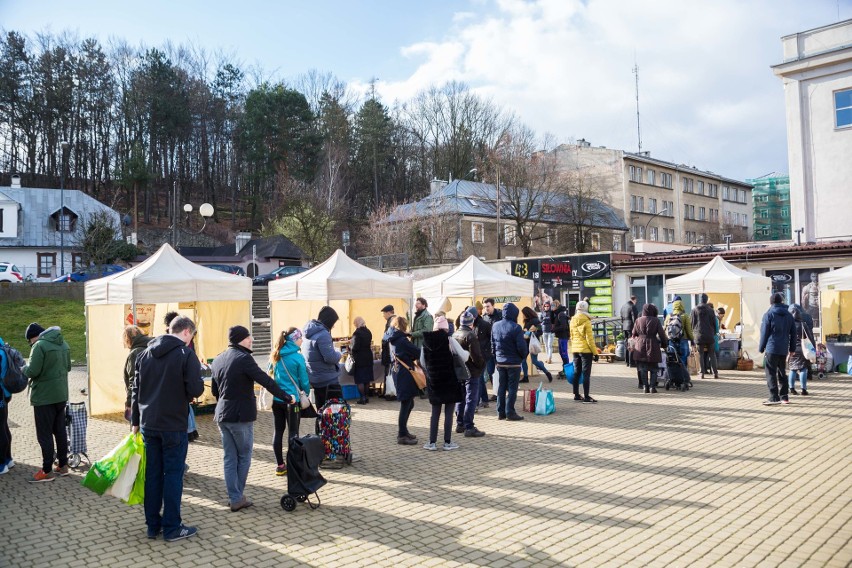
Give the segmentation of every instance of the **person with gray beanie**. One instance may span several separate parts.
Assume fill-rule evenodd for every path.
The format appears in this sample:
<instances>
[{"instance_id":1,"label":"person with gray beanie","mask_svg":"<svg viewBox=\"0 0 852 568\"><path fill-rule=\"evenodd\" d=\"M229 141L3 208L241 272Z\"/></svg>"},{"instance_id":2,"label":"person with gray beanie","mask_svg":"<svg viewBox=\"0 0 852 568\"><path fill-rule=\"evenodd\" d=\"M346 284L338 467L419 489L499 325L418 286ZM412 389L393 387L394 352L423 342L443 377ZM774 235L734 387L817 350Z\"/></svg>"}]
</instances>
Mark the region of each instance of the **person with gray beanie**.
<instances>
[{"instance_id":1,"label":"person with gray beanie","mask_svg":"<svg viewBox=\"0 0 852 568\"><path fill-rule=\"evenodd\" d=\"M457 419L456 433L463 433L465 437L482 437L485 433L477 429L474 424L474 415L479 397L479 391L482 375L485 368L485 360L482 354L479 340L473 328L475 319L473 314L466 310L459 317L459 326L453 336L462 348L470 354L466 365L470 373L470 378L464 383L465 393L464 399L456 404L455 410Z\"/></svg>"},{"instance_id":2,"label":"person with gray beanie","mask_svg":"<svg viewBox=\"0 0 852 568\"><path fill-rule=\"evenodd\" d=\"M796 344L795 321L788 308L783 302L783 297L780 293L776 293L771 296L771 306L762 318L759 352L765 353L764 366L765 375L769 392L769 398L762 404L767 405L789 404L788 391L788 384L786 374L786 359L788 354L795 354Z\"/></svg>"}]
</instances>

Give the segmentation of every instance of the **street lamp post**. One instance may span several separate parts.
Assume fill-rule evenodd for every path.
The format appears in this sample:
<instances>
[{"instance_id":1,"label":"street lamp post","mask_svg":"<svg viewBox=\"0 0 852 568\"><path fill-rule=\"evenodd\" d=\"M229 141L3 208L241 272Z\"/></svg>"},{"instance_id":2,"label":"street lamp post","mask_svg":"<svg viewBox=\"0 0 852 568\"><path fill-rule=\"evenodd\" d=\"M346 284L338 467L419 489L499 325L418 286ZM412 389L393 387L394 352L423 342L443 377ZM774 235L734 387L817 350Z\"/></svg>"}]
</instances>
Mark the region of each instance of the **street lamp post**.
<instances>
[{"instance_id":1,"label":"street lamp post","mask_svg":"<svg viewBox=\"0 0 852 568\"><path fill-rule=\"evenodd\" d=\"M68 141L62 141L60 144L61 149L60 172L60 187L61 203L59 217L58 217L60 237L60 266L59 275L64 274L64 242L65 222L64 199L64 181L66 154L66 151L69 146Z\"/></svg>"},{"instance_id":2,"label":"street lamp post","mask_svg":"<svg viewBox=\"0 0 852 568\"><path fill-rule=\"evenodd\" d=\"M497 235L497 259L501 259L501 239L502 239L500 222L501 212L500 193L501 195L500 186L500 173L499 166L497 166L496 173L496 213Z\"/></svg>"},{"instance_id":3,"label":"street lamp post","mask_svg":"<svg viewBox=\"0 0 852 568\"><path fill-rule=\"evenodd\" d=\"M643 229L643 236L647 236L647 230L650 223L656 217L660 215L664 214L668 212L668 208L663 208L662 210L656 213L652 214L652 216L651 216L646 224Z\"/></svg>"}]
</instances>

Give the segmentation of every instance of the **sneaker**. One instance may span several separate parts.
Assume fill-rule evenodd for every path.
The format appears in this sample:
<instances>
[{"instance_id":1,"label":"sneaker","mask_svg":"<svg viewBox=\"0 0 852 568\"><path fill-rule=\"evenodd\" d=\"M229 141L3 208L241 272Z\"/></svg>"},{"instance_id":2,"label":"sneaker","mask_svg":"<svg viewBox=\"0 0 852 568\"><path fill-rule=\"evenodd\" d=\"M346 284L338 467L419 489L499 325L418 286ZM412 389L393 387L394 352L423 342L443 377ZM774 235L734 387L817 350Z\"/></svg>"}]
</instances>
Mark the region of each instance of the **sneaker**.
<instances>
[{"instance_id":1,"label":"sneaker","mask_svg":"<svg viewBox=\"0 0 852 568\"><path fill-rule=\"evenodd\" d=\"M154 540L162 533L162 529L161 527L153 528L149 527L147 530L147 538L153 540Z\"/></svg>"},{"instance_id":2,"label":"sneaker","mask_svg":"<svg viewBox=\"0 0 852 568\"><path fill-rule=\"evenodd\" d=\"M790 388L789 391L789 393L793 395L798 395L799 393L794 389L796 388Z\"/></svg>"},{"instance_id":3,"label":"sneaker","mask_svg":"<svg viewBox=\"0 0 852 568\"><path fill-rule=\"evenodd\" d=\"M34 483L45 482L49 482L54 481L55 477L53 473L46 473L40 468L32 477L28 482Z\"/></svg>"},{"instance_id":4,"label":"sneaker","mask_svg":"<svg viewBox=\"0 0 852 568\"><path fill-rule=\"evenodd\" d=\"M762 402L762 404L766 406L777 405L781 405L781 400L768 399Z\"/></svg>"},{"instance_id":5,"label":"sneaker","mask_svg":"<svg viewBox=\"0 0 852 568\"><path fill-rule=\"evenodd\" d=\"M511 415L507 415L506 420L511 421L523 421L525 417L515 414Z\"/></svg>"},{"instance_id":6,"label":"sneaker","mask_svg":"<svg viewBox=\"0 0 852 568\"><path fill-rule=\"evenodd\" d=\"M490 406L488 401L484 402L482 402L481 405L482 408L489 408L489 406Z\"/></svg>"},{"instance_id":7,"label":"sneaker","mask_svg":"<svg viewBox=\"0 0 852 568\"><path fill-rule=\"evenodd\" d=\"M790 403L789 399L785 397L786 398L782 398L781 403L782 405L786 405L790 404Z\"/></svg>"},{"instance_id":8,"label":"sneaker","mask_svg":"<svg viewBox=\"0 0 852 568\"><path fill-rule=\"evenodd\" d=\"M406 436L398 436L397 441L398 445L416 445L418 440L410 438Z\"/></svg>"},{"instance_id":9,"label":"sneaker","mask_svg":"<svg viewBox=\"0 0 852 568\"><path fill-rule=\"evenodd\" d=\"M443 445L443 450L445 451L449 451L454 450L459 448L458 444L457 444L453 442L445 442Z\"/></svg>"},{"instance_id":10,"label":"sneaker","mask_svg":"<svg viewBox=\"0 0 852 568\"><path fill-rule=\"evenodd\" d=\"M197 534L198 530L196 527L192 527L181 525L176 532L168 536L164 536L164 540L168 542L172 542L188 538L193 536Z\"/></svg>"},{"instance_id":11,"label":"sneaker","mask_svg":"<svg viewBox=\"0 0 852 568\"><path fill-rule=\"evenodd\" d=\"M10 460L6 463L6 467L9 469L12 469L16 464L14 460L10 458Z\"/></svg>"},{"instance_id":12,"label":"sneaker","mask_svg":"<svg viewBox=\"0 0 852 568\"><path fill-rule=\"evenodd\" d=\"M492 394L489 398L489 401L492 402L496 402L497 400L497 396Z\"/></svg>"},{"instance_id":13,"label":"sneaker","mask_svg":"<svg viewBox=\"0 0 852 568\"><path fill-rule=\"evenodd\" d=\"M244 495L238 502L230 504L230 509L232 512L236 512L243 509L253 506L253 502L247 499Z\"/></svg>"},{"instance_id":14,"label":"sneaker","mask_svg":"<svg viewBox=\"0 0 852 568\"><path fill-rule=\"evenodd\" d=\"M573 400L576 402L583 402L583 398L581 396L577 395L575 395Z\"/></svg>"},{"instance_id":15,"label":"sneaker","mask_svg":"<svg viewBox=\"0 0 852 568\"><path fill-rule=\"evenodd\" d=\"M410 433L408 433L404 436L412 440L417 440L417 436Z\"/></svg>"},{"instance_id":16,"label":"sneaker","mask_svg":"<svg viewBox=\"0 0 852 568\"><path fill-rule=\"evenodd\" d=\"M647 394L651 392L650 387L646 386L645 385L644 389L643 389L645 394Z\"/></svg>"},{"instance_id":17,"label":"sneaker","mask_svg":"<svg viewBox=\"0 0 852 568\"><path fill-rule=\"evenodd\" d=\"M528 377L524 377L518 382L521 383L529 383L529 379Z\"/></svg>"},{"instance_id":18,"label":"sneaker","mask_svg":"<svg viewBox=\"0 0 852 568\"><path fill-rule=\"evenodd\" d=\"M66 465L61 467L57 466L54 466L53 473L59 476L64 477L69 475L70 473L69 467L70 466Z\"/></svg>"},{"instance_id":19,"label":"sneaker","mask_svg":"<svg viewBox=\"0 0 852 568\"><path fill-rule=\"evenodd\" d=\"M198 432L197 431L193 431L188 434L188 441L191 442L197 441L200 437Z\"/></svg>"},{"instance_id":20,"label":"sneaker","mask_svg":"<svg viewBox=\"0 0 852 568\"><path fill-rule=\"evenodd\" d=\"M276 473L275 471L276 476L283 476L287 474L287 469L286 464L281 464L276 467Z\"/></svg>"},{"instance_id":21,"label":"sneaker","mask_svg":"<svg viewBox=\"0 0 852 568\"><path fill-rule=\"evenodd\" d=\"M4 464L1 468L0 466L0 475L3 475L8 473L9 471L8 465Z\"/></svg>"},{"instance_id":22,"label":"sneaker","mask_svg":"<svg viewBox=\"0 0 852 568\"><path fill-rule=\"evenodd\" d=\"M801 395L806 396L809 394L807 390L802 388ZM10 464L8 467L12 467Z\"/></svg>"},{"instance_id":23,"label":"sneaker","mask_svg":"<svg viewBox=\"0 0 852 568\"><path fill-rule=\"evenodd\" d=\"M463 433L465 432L465 428L463 424L457 424L456 429L456 433Z\"/></svg>"},{"instance_id":24,"label":"sneaker","mask_svg":"<svg viewBox=\"0 0 852 568\"><path fill-rule=\"evenodd\" d=\"M438 447L437 449L436 443L432 442L434 443L428 443L423 446L423 450L424 449L428 451L437 451Z\"/></svg>"},{"instance_id":25,"label":"sneaker","mask_svg":"<svg viewBox=\"0 0 852 568\"><path fill-rule=\"evenodd\" d=\"M467 437L472 437L477 438L485 436L485 432L479 430L475 427L472 428L464 431L464 436Z\"/></svg>"},{"instance_id":26,"label":"sneaker","mask_svg":"<svg viewBox=\"0 0 852 568\"><path fill-rule=\"evenodd\" d=\"M504 414L498 414L498 420L506 420L506 415Z\"/></svg>"},{"instance_id":27,"label":"sneaker","mask_svg":"<svg viewBox=\"0 0 852 568\"><path fill-rule=\"evenodd\" d=\"M587 397L581 401L584 404L592 404L597 403L596 399L595 399L591 397Z\"/></svg>"},{"instance_id":28,"label":"sneaker","mask_svg":"<svg viewBox=\"0 0 852 568\"><path fill-rule=\"evenodd\" d=\"M657 387L652 387L651 389L651 393L655 393L654 394L658 393L657 389L655 388Z\"/></svg>"},{"instance_id":29,"label":"sneaker","mask_svg":"<svg viewBox=\"0 0 852 568\"><path fill-rule=\"evenodd\" d=\"M357 400L356 404L360 405L364 405L366 404L366 400L363 398L361 398Z\"/></svg>"}]
</instances>

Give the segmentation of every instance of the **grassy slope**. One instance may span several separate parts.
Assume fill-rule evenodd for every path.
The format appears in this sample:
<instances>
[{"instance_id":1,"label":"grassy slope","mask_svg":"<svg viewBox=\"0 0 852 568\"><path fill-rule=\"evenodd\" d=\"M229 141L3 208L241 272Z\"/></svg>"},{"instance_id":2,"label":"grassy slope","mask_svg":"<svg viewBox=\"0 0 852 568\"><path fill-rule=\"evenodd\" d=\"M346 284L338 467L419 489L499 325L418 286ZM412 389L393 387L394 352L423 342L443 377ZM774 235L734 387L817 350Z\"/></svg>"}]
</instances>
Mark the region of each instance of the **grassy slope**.
<instances>
[{"instance_id":1,"label":"grassy slope","mask_svg":"<svg viewBox=\"0 0 852 568\"><path fill-rule=\"evenodd\" d=\"M61 327L63 336L70 348L72 361L76 364L85 364L85 355L86 345L84 305L83 301L64 300L49 298L41 298L0 304L0 337L22 352L25 357L29 356L30 347L24 336L26 328L31 322L37 322L45 328L57 325Z\"/></svg>"}]
</instances>

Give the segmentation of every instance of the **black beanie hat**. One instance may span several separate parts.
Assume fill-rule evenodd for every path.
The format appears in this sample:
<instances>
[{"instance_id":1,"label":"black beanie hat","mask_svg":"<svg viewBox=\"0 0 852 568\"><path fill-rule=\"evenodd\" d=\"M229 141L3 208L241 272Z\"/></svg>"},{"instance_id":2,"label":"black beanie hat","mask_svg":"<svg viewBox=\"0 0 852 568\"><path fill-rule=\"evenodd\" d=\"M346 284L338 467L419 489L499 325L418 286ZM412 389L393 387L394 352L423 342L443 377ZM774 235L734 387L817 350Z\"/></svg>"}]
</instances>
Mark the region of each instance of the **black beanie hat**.
<instances>
[{"instance_id":1,"label":"black beanie hat","mask_svg":"<svg viewBox=\"0 0 852 568\"><path fill-rule=\"evenodd\" d=\"M29 340L40 335L45 329L37 323L33 322L27 328L25 334L26 339Z\"/></svg>"},{"instance_id":2,"label":"black beanie hat","mask_svg":"<svg viewBox=\"0 0 852 568\"><path fill-rule=\"evenodd\" d=\"M246 327L239 325L229 328L228 338L230 344L237 345L246 338L250 336L250 332Z\"/></svg>"},{"instance_id":3,"label":"black beanie hat","mask_svg":"<svg viewBox=\"0 0 852 568\"><path fill-rule=\"evenodd\" d=\"M772 295L771 300L772 304L783 304L784 299L783 295L779 292L777 292Z\"/></svg>"},{"instance_id":4,"label":"black beanie hat","mask_svg":"<svg viewBox=\"0 0 852 568\"><path fill-rule=\"evenodd\" d=\"M319 312L317 319L326 327L330 330L332 329L339 319L337 312L330 306L324 306Z\"/></svg>"}]
</instances>

